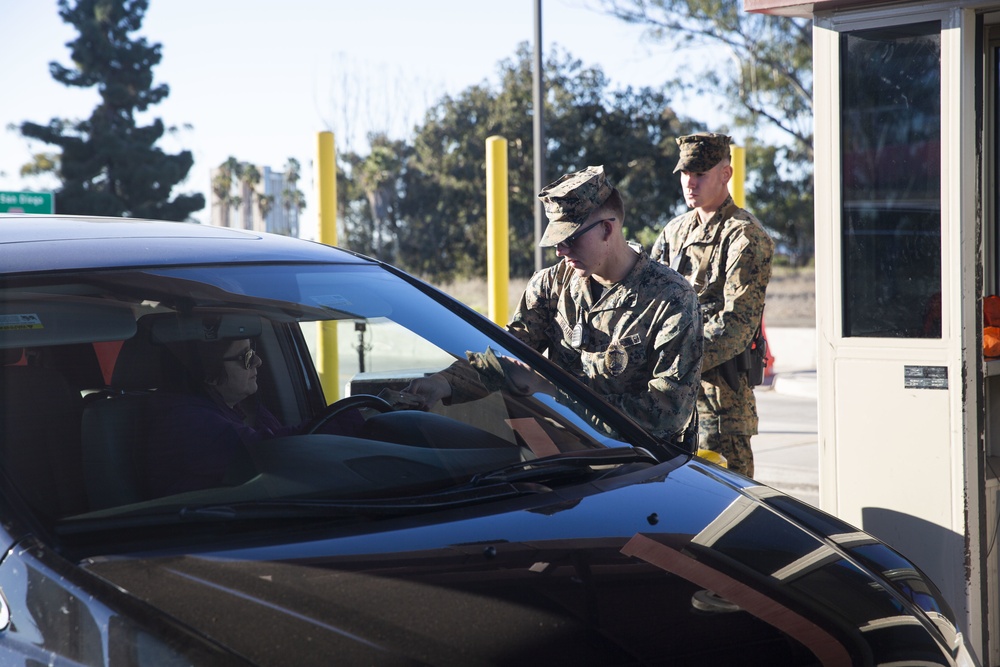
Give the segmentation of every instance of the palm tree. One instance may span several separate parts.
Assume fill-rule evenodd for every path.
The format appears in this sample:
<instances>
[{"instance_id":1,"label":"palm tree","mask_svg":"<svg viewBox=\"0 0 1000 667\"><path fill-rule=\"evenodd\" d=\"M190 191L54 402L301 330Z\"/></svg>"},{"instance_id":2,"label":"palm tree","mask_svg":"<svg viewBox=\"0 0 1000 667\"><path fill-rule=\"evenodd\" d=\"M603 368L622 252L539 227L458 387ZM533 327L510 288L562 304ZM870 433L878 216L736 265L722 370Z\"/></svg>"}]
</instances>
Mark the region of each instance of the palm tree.
<instances>
[{"instance_id":1,"label":"palm tree","mask_svg":"<svg viewBox=\"0 0 1000 667\"><path fill-rule=\"evenodd\" d=\"M242 227L249 230L260 226L260 231L267 231L267 219L279 199L285 214L279 229L273 230L286 235L298 236L298 217L306 202L305 194L296 187L301 177L300 162L294 158L287 159L283 179L284 185L280 194L265 195L258 190L263 177L260 169L251 163L239 161L231 156L217 168L211 185L220 209L221 225L231 226L231 213L235 210ZM262 222L255 226L253 216L254 204Z\"/></svg>"},{"instance_id":2,"label":"palm tree","mask_svg":"<svg viewBox=\"0 0 1000 667\"><path fill-rule=\"evenodd\" d=\"M291 236L299 236L298 220L300 212L305 206L305 195L298 189L297 184L301 177L301 168L298 160L290 157L286 162L284 176L284 188L282 192L282 204L287 224L287 234ZM290 214L295 211L294 217Z\"/></svg>"},{"instance_id":3,"label":"palm tree","mask_svg":"<svg viewBox=\"0 0 1000 667\"><path fill-rule=\"evenodd\" d=\"M238 195L232 195L229 199L230 206L239 213L244 201L242 196ZM245 228L245 223L244 225L240 228Z\"/></svg>"},{"instance_id":4,"label":"palm tree","mask_svg":"<svg viewBox=\"0 0 1000 667\"><path fill-rule=\"evenodd\" d=\"M300 178L300 172L301 170L299 160L291 157L287 159L285 167L285 180L294 187Z\"/></svg>"},{"instance_id":5,"label":"palm tree","mask_svg":"<svg viewBox=\"0 0 1000 667\"><path fill-rule=\"evenodd\" d=\"M218 167L212 181L212 189L220 208L220 219L222 226L230 227L230 211L233 206L232 187L241 163L231 156Z\"/></svg>"},{"instance_id":6,"label":"palm tree","mask_svg":"<svg viewBox=\"0 0 1000 667\"><path fill-rule=\"evenodd\" d=\"M255 165L248 163L242 163L240 178L243 200L245 205L244 212L244 228L249 229L254 229L252 217L252 208L254 201L260 196L256 189L260 182L261 176L259 169Z\"/></svg>"},{"instance_id":7,"label":"palm tree","mask_svg":"<svg viewBox=\"0 0 1000 667\"><path fill-rule=\"evenodd\" d=\"M266 220L274 205L274 195L257 194L257 207L266 230ZM285 233L284 231L279 229L280 230L273 230L279 233Z\"/></svg>"},{"instance_id":8,"label":"palm tree","mask_svg":"<svg viewBox=\"0 0 1000 667\"><path fill-rule=\"evenodd\" d=\"M223 166L228 172L230 180L231 186L236 184L242 179L243 163L230 156L225 162ZM239 196L230 196L228 200L230 208L238 211L242 204L243 199ZM229 226L228 221L228 211L227 214L227 226Z\"/></svg>"}]
</instances>

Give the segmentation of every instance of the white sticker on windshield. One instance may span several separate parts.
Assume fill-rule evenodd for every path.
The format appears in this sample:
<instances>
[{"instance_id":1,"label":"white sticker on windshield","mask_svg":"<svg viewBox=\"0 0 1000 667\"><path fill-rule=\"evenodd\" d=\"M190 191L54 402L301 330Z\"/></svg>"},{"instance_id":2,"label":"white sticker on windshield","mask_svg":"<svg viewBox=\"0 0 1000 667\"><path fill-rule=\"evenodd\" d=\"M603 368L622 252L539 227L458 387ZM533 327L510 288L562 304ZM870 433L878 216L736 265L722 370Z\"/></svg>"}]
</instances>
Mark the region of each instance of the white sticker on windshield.
<instances>
[{"instance_id":1,"label":"white sticker on windshield","mask_svg":"<svg viewBox=\"0 0 1000 667\"><path fill-rule=\"evenodd\" d=\"M321 295L313 297L314 302L323 307L331 309L342 309L347 306L351 306L351 301L343 296L341 295Z\"/></svg>"},{"instance_id":2,"label":"white sticker on windshield","mask_svg":"<svg viewBox=\"0 0 1000 667\"><path fill-rule=\"evenodd\" d=\"M0 329L5 331L14 330L43 329L43 324L37 314L0 314Z\"/></svg>"}]
</instances>

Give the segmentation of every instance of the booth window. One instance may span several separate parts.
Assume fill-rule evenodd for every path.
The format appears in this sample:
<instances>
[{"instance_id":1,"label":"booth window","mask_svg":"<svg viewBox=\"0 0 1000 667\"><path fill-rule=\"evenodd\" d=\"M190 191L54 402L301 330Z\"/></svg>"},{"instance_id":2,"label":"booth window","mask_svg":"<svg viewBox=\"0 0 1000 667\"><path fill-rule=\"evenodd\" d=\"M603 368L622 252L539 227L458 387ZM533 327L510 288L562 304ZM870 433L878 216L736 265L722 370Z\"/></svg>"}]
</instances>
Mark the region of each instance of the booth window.
<instances>
[{"instance_id":1,"label":"booth window","mask_svg":"<svg viewBox=\"0 0 1000 667\"><path fill-rule=\"evenodd\" d=\"M992 189L987 191L987 200L983 203L988 207L993 224L984 226L984 236L990 250L984 255L984 266L987 270L985 288L988 295L1000 294L1000 26L991 26L989 47L992 55L991 62L992 70L989 78L992 82L990 114L993 120L988 125L987 136L992 137L992 166L991 175Z\"/></svg>"},{"instance_id":2,"label":"booth window","mask_svg":"<svg viewBox=\"0 0 1000 667\"><path fill-rule=\"evenodd\" d=\"M907 338L941 338L941 188L940 22L930 22L846 33L841 36L841 71L843 331L844 337Z\"/></svg>"}]
</instances>

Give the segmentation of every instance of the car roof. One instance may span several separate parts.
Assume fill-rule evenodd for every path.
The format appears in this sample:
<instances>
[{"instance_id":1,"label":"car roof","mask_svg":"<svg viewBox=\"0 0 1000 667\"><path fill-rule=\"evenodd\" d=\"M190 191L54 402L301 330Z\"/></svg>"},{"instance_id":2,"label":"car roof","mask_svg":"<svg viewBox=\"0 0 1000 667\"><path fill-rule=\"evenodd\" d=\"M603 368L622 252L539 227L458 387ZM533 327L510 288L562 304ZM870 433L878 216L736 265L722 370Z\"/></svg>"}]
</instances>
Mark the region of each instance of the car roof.
<instances>
[{"instance_id":1,"label":"car roof","mask_svg":"<svg viewBox=\"0 0 1000 667\"><path fill-rule=\"evenodd\" d=\"M47 215L0 215L0 274L57 270L203 264L210 263L299 262L372 263L372 261L347 251L318 243L271 234L191 223L134 219Z\"/></svg>"}]
</instances>

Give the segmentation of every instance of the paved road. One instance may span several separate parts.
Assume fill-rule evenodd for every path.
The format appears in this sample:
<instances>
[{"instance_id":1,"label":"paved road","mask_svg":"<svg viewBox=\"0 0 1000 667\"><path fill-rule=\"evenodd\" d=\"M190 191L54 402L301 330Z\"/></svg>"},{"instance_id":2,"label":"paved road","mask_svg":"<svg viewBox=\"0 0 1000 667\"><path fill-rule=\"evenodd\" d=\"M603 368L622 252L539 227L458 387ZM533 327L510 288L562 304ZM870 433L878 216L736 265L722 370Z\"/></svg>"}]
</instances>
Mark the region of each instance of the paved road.
<instances>
[{"instance_id":1,"label":"paved road","mask_svg":"<svg viewBox=\"0 0 1000 667\"><path fill-rule=\"evenodd\" d=\"M818 505L818 464L817 403L814 397L782 393L779 381L777 390L756 390L757 402L760 421L759 432L752 440L755 464L755 479L814 505Z\"/></svg>"},{"instance_id":2,"label":"paved road","mask_svg":"<svg viewBox=\"0 0 1000 667\"><path fill-rule=\"evenodd\" d=\"M755 479L818 506L818 458L815 329L768 329L767 333L770 345L775 355L774 380L770 387L761 387L756 390L759 419L759 434L752 439L755 463Z\"/></svg>"}]
</instances>

